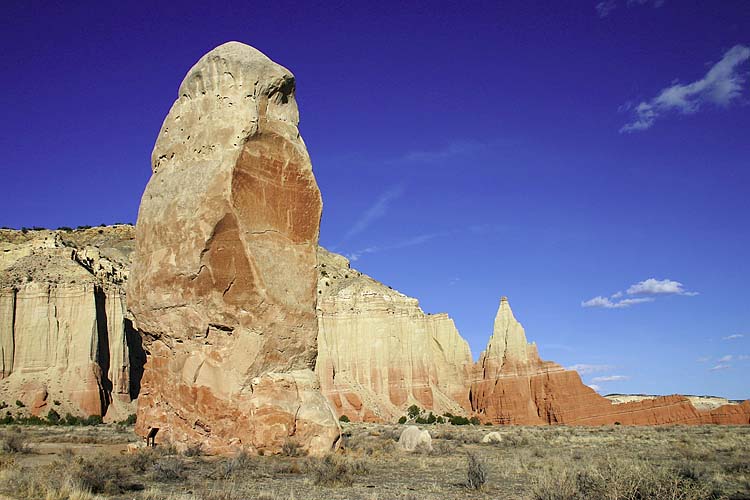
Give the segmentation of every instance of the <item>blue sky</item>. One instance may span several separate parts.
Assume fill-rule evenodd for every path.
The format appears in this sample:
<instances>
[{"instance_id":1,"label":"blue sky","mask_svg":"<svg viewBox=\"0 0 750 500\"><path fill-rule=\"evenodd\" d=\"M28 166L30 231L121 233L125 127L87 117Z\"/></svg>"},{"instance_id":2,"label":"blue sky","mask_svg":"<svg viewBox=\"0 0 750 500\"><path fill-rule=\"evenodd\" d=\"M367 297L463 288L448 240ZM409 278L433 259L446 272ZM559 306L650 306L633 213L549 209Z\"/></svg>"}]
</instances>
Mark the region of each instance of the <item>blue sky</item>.
<instances>
[{"instance_id":1,"label":"blue sky","mask_svg":"<svg viewBox=\"0 0 750 500\"><path fill-rule=\"evenodd\" d=\"M750 2L605 0L565 2L264 2L190 3L6 2L0 27L2 87L0 97L1 196L0 226L64 226L135 221L139 199L148 178L150 149L184 74L203 53L230 39L249 43L295 72L303 133L324 198L321 244L352 257L357 268L419 300L427 312L449 312L477 357L487 341L500 295L509 295L514 311L545 358L582 369L584 380L609 392L718 394L734 398L750 398L750 326L748 249L750 245L750 90Z\"/></svg>"}]
</instances>

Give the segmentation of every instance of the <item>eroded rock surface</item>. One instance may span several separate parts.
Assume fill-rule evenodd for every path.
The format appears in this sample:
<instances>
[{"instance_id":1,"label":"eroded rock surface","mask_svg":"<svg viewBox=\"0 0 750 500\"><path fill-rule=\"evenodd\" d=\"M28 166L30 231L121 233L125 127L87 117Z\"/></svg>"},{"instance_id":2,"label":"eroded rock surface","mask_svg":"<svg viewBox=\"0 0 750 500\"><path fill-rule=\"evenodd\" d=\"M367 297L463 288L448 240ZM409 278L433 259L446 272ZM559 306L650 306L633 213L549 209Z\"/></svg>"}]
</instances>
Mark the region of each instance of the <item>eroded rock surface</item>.
<instances>
[{"instance_id":1,"label":"eroded rock surface","mask_svg":"<svg viewBox=\"0 0 750 500\"><path fill-rule=\"evenodd\" d=\"M29 413L44 416L52 409L60 415L70 414L80 416L102 415L107 420L121 420L136 411L132 401L137 394L142 356L139 351L140 341L126 316L122 286L126 279L133 239L133 226L120 225L76 230L38 230L22 231L4 230L0 232L0 368L0 399L13 407L16 415ZM19 408L14 403L17 399L25 406Z\"/></svg>"},{"instance_id":2,"label":"eroded rock surface","mask_svg":"<svg viewBox=\"0 0 750 500\"><path fill-rule=\"evenodd\" d=\"M339 415L345 415L353 421L396 421L411 404L438 412L464 413L469 406L467 383L472 361L468 344L459 334L451 318L446 314L427 315L421 310L417 300L406 296L351 268L347 259L321 248L319 252L318 309L319 326L317 371L323 391Z\"/></svg>"},{"instance_id":3,"label":"eroded rock surface","mask_svg":"<svg viewBox=\"0 0 750 500\"><path fill-rule=\"evenodd\" d=\"M197 441L214 452L243 447L259 451L278 452L285 440L295 440L310 453L322 453L332 448L341 434L335 416L320 391L313 369L317 353L316 282L317 246L322 203L306 148L299 134L294 75L252 47L232 41L211 51L197 62L182 81L177 98L163 124L152 155L152 175L142 198L136 231L136 250L127 300L150 355L146 365L139 402L137 432L144 434L152 427L161 428L156 440L172 440L182 446Z\"/></svg>"}]
</instances>

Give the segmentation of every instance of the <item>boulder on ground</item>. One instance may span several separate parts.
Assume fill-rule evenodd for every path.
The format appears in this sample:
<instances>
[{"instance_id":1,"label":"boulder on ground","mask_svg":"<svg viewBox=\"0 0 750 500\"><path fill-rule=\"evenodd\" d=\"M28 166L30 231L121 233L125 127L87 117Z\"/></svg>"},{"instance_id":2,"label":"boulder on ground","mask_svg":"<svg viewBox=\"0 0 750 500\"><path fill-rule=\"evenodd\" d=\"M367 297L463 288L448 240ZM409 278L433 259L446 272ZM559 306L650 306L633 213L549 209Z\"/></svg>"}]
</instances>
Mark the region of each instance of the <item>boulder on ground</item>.
<instances>
[{"instance_id":1,"label":"boulder on ground","mask_svg":"<svg viewBox=\"0 0 750 500\"><path fill-rule=\"evenodd\" d=\"M411 452L420 450L421 451L432 451L431 436L427 430L421 430L416 426L407 426L401 434L398 443L401 449Z\"/></svg>"},{"instance_id":2,"label":"boulder on ground","mask_svg":"<svg viewBox=\"0 0 750 500\"><path fill-rule=\"evenodd\" d=\"M494 431L487 434L482 438L481 442L485 444L494 443L498 443L502 442L502 436L499 432L495 431Z\"/></svg>"}]
</instances>

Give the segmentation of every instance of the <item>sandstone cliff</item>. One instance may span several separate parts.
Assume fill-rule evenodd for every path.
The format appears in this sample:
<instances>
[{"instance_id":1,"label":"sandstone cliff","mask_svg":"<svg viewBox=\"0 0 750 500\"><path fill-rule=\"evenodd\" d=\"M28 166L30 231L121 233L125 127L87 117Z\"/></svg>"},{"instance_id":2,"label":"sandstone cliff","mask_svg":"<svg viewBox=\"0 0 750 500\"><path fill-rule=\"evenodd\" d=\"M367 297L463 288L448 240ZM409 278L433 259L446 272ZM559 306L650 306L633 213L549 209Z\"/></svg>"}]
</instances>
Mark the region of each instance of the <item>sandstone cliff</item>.
<instances>
[{"instance_id":1,"label":"sandstone cliff","mask_svg":"<svg viewBox=\"0 0 750 500\"><path fill-rule=\"evenodd\" d=\"M320 388L313 369L317 353L316 284L317 247L322 203L309 158L297 126L299 121L293 74L252 47L231 41L207 53L187 73L159 134L152 155L152 174L142 198L136 229L136 246L128 291L128 304L148 351L138 408L137 433L146 434L151 427L161 428L156 441L169 439L181 446L199 442L211 451L227 451L234 448L278 452L286 440L294 440L310 453L322 453L332 448L340 436L338 423Z\"/></svg>"},{"instance_id":2,"label":"sandstone cliff","mask_svg":"<svg viewBox=\"0 0 750 500\"><path fill-rule=\"evenodd\" d=\"M131 402L138 392L140 366L143 362L139 338L126 317L122 285L126 279L133 238L132 226L119 226L66 231L0 231L0 398L9 404L19 399L33 415L46 415L51 409L62 415L69 413L80 416L103 415L109 420L120 420L135 411Z\"/></svg>"},{"instance_id":3,"label":"sandstone cliff","mask_svg":"<svg viewBox=\"0 0 750 500\"><path fill-rule=\"evenodd\" d=\"M566 370L554 363L541 361L535 345L527 343L524 330L514 316L506 297L500 303L492 336L475 369L469 396L472 410L484 420L499 424L539 425L544 424L599 425L615 424L634 425L724 423L743 424L750 423L750 401L737 405L726 405L704 411L697 410L686 397L674 395L616 404L598 394L582 382L577 372Z\"/></svg>"},{"instance_id":4,"label":"sandstone cliff","mask_svg":"<svg viewBox=\"0 0 750 500\"><path fill-rule=\"evenodd\" d=\"M320 377L322 390L338 413L354 421L394 421L404 414L407 407L413 404L439 412L463 413L469 404L466 386L472 362L468 344L459 334L452 320L445 314L428 315L421 310L417 300L406 296L351 268L346 258L319 248L318 313L319 333L316 371Z\"/></svg>"}]
</instances>

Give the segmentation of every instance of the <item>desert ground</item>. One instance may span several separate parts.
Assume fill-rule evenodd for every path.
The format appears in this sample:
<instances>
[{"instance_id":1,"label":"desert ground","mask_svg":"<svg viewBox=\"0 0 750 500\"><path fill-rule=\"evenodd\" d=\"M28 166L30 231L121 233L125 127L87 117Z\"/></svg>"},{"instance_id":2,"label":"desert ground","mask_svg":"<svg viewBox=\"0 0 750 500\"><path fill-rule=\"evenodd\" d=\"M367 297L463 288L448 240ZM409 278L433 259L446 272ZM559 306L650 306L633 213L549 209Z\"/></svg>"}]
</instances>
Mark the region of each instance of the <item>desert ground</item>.
<instances>
[{"instance_id":1,"label":"desert ground","mask_svg":"<svg viewBox=\"0 0 750 500\"><path fill-rule=\"evenodd\" d=\"M425 425L432 437L432 450L402 451L397 442L404 425L345 424L341 450L323 458L301 457L297 446L289 441L282 455L217 457L207 456L195 448L179 453L169 444L127 453L128 443L139 442L131 427L112 425L84 427L58 426L3 426L0 430L0 498L86 499L92 498L201 500L282 499L501 499L742 499L750 498L750 427L717 426L607 427L524 427ZM500 442L481 443L489 432L499 432Z\"/></svg>"}]
</instances>

